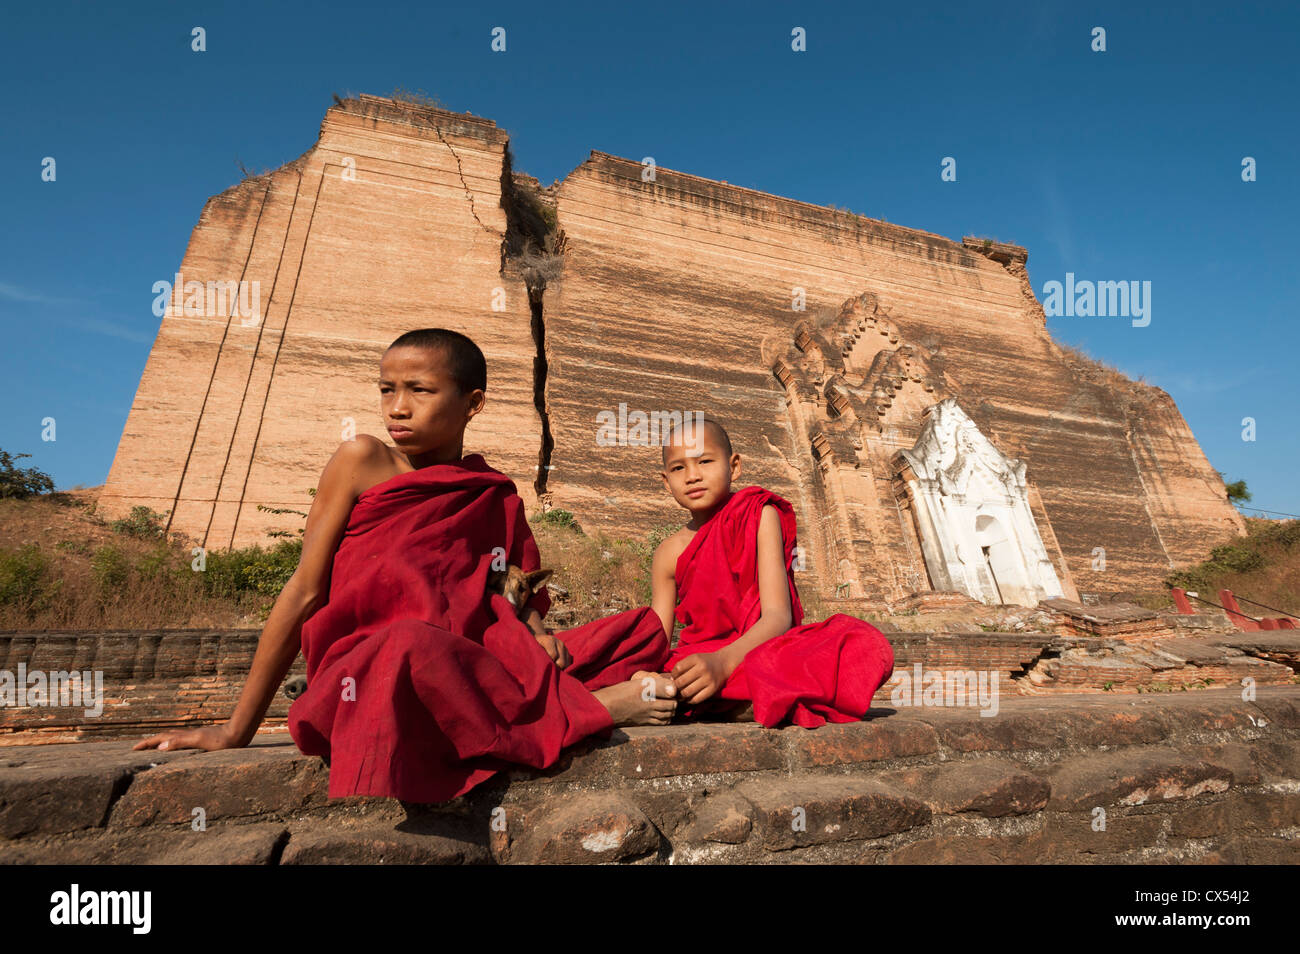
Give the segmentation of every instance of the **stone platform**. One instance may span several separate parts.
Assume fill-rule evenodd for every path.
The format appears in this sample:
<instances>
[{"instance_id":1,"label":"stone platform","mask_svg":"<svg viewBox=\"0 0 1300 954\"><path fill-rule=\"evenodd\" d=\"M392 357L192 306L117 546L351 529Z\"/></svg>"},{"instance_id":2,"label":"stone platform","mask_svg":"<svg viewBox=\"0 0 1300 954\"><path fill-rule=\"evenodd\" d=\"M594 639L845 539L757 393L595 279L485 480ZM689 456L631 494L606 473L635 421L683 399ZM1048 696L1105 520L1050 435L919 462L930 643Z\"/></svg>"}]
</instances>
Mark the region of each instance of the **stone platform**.
<instances>
[{"instance_id":1,"label":"stone platform","mask_svg":"<svg viewBox=\"0 0 1300 954\"><path fill-rule=\"evenodd\" d=\"M1255 701L1243 701L1241 689L1004 698L993 717L973 707L876 708L862 723L768 730L754 724L715 723L621 730L573 748L552 770L511 772L444 806L418 806L371 798L328 800L325 764L300 754L282 730L263 732L250 748L220 752L132 752L129 741L7 746L0 751L0 842L6 863L201 863L205 864L626 862L635 863L1300 863L1300 686L1260 687ZM201 811L207 830L193 830Z\"/></svg>"},{"instance_id":2,"label":"stone platform","mask_svg":"<svg viewBox=\"0 0 1300 954\"><path fill-rule=\"evenodd\" d=\"M145 734L224 721L233 709L246 678L260 634L258 630L194 630L18 633L0 632L0 671L100 671L104 675L104 711L90 719L83 708L40 705L0 706L0 746L139 738ZM1139 640L1027 632L887 632L895 654L895 672L875 696L876 705L888 705L895 687L919 665L924 673L996 674L1000 698L1061 692L1149 692L1243 685L1248 678L1257 686L1294 684L1300 667L1300 632L1281 631L1268 633L1194 634ZM285 726L290 702L278 693L266 715L267 727ZM304 674L304 662L299 656L288 676Z\"/></svg>"}]
</instances>

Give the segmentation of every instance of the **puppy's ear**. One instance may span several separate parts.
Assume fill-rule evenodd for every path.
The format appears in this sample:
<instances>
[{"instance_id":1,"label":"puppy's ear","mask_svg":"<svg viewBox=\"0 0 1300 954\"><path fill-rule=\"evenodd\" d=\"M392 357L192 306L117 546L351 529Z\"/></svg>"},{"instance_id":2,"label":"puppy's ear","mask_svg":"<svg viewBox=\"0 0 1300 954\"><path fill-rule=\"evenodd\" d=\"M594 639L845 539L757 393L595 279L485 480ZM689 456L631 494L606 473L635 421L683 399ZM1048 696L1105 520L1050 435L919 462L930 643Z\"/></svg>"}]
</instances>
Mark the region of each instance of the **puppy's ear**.
<instances>
[{"instance_id":1,"label":"puppy's ear","mask_svg":"<svg viewBox=\"0 0 1300 954\"><path fill-rule=\"evenodd\" d=\"M501 591L508 572L507 570L491 570L488 575L486 585L489 590Z\"/></svg>"},{"instance_id":2,"label":"puppy's ear","mask_svg":"<svg viewBox=\"0 0 1300 954\"><path fill-rule=\"evenodd\" d=\"M553 569L540 569L527 574L526 578L528 587L530 592L535 593L539 591L542 586L553 574Z\"/></svg>"}]
</instances>

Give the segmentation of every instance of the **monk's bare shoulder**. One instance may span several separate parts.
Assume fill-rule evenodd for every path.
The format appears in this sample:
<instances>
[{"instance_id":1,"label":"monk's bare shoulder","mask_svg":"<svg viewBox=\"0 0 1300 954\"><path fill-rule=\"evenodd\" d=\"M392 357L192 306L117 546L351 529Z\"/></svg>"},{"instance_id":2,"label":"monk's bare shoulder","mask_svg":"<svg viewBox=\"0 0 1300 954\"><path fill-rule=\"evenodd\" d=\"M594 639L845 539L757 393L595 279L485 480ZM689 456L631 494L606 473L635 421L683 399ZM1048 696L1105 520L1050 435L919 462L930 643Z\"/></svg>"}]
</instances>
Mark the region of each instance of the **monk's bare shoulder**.
<instances>
[{"instance_id":1,"label":"monk's bare shoulder","mask_svg":"<svg viewBox=\"0 0 1300 954\"><path fill-rule=\"evenodd\" d=\"M410 468L408 461L404 467L399 462L394 450L373 435L361 434L352 439L341 442L322 473L321 487L330 486L338 496L354 499L366 490Z\"/></svg>"},{"instance_id":2,"label":"monk's bare shoulder","mask_svg":"<svg viewBox=\"0 0 1300 954\"><path fill-rule=\"evenodd\" d=\"M675 569L676 562L693 537L695 532L685 526L667 537L657 547L652 561L657 565L669 567Z\"/></svg>"},{"instance_id":3,"label":"monk's bare shoulder","mask_svg":"<svg viewBox=\"0 0 1300 954\"><path fill-rule=\"evenodd\" d=\"M294 575L302 591L315 600L328 591L329 574L333 559L359 494L385 478L386 469L394 466L384 444L373 438L363 436L356 440L342 441L322 470L304 530L302 555Z\"/></svg>"}]
</instances>

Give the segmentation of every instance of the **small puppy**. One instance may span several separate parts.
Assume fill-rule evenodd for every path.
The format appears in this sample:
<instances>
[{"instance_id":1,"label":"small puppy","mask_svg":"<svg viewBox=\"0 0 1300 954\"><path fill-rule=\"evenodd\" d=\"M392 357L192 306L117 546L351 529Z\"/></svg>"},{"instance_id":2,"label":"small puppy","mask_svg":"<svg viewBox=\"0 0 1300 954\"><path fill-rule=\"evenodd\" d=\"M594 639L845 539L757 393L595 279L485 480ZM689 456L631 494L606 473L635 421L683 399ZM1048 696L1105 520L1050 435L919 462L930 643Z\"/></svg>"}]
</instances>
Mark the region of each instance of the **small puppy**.
<instances>
[{"instance_id":1,"label":"small puppy","mask_svg":"<svg viewBox=\"0 0 1300 954\"><path fill-rule=\"evenodd\" d=\"M514 608L517 616L522 619L525 612L525 602L541 588L554 572L550 569L540 569L527 573L515 565L509 565L506 570L494 570L490 572L487 581L487 590L504 596Z\"/></svg>"},{"instance_id":2,"label":"small puppy","mask_svg":"<svg viewBox=\"0 0 1300 954\"><path fill-rule=\"evenodd\" d=\"M553 574L553 569L541 569L526 573L519 567L512 564L504 570L494 570L489 573L487 581L486 592L499 594L505 597L514 608L517 617L522 619L525 614L527 600L538 591ZM284 694L291 700L296 700L307 688L306 676L296 676L286 681L283 688Z\"/></svg>"}]
</instances>

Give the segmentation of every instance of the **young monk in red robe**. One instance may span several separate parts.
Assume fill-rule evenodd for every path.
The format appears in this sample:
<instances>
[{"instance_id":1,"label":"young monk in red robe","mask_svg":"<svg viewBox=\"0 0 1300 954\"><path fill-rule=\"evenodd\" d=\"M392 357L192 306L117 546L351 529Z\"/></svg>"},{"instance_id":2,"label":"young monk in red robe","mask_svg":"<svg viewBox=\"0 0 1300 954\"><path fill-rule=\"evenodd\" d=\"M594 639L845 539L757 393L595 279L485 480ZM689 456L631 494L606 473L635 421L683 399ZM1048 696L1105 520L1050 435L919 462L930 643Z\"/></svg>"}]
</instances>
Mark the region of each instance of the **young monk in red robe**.
<instances>
[{"instance_id":1,"label":"young monk in red robe","mask_svg":"<svg viewBox=\"0 0 1300 954\"><path fill-rule=\"evenodd\" d=\"M689 524L662 542L653 557L653 607L671 634L675 618L685 625L663 669L674 679L685 716L719 710L750 700L755 720L768 728L789 722L810 728L829 722L858 721L866 715L874 693L892 673L894 658L891 646L878 629L857 618L838 613L821 622L800 625L803 612L794 581L792 561L796 540L796 521L791 505L783 498L754 485L732 492L731 483L740 476L741 462L722 426L705 417L697 428L689 419L671 435L663 450L665 488L692 514Z\"/></svg>"},{"instance_id":2,"label":"young monk in red robe","mask_svg":"<svg viewBox=\"0 0 1300 954\"><path fill-rule=\"evenodd\" d=\"M509 765L548 768L569 744L617 725L666 724L674 713L676 687L654 671L668 649L661 623L649 607L617 614L550 637L540 622L551 602L544 588L530 598L525 621L502 595L486 592L489 573L512 563L529 572L540 567L539 555L513 482L476 455L462 456L465 426L485 406L486 368L483 354L468 337L443 329L423 329L398 337L381 360L379 382L383 415L396 449L366 434L342 443L324 470L305 526L301 562L273 606L235 712L226 724L167 732L143 740L134 747L225 749L249 744L300 648L307 662L307 689L290 708L289 729L301 752L324 757L330 766L329 796L388 796L414 802L441 802L462 794Z\"/></svg>"}]
</instances>

